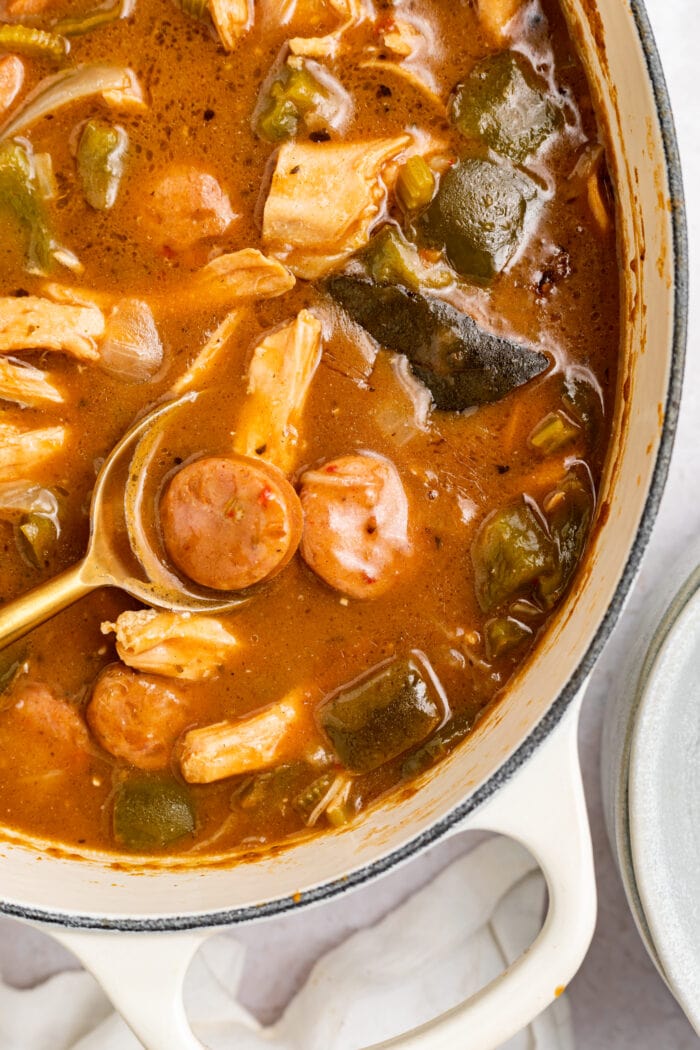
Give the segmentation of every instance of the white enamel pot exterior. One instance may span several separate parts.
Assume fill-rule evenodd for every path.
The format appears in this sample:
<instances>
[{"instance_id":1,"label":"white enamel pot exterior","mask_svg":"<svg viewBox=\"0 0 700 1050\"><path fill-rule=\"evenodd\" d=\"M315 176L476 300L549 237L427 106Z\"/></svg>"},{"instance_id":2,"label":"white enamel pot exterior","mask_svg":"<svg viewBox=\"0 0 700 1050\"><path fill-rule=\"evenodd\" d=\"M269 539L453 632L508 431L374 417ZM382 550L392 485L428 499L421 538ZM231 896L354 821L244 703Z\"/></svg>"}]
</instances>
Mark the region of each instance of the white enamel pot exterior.
<instances>
[{"instance_id":1,"label":"white enamel pot exterior","mask_svg":"<svg viewBox=\"0 0 700 1050\"><path fill-rule=\"evenodd\" d=\"M105 856L68 857L16 836L0 842L0 911L46 925L82 958L150 1050L181 1050L200 1046L186 1025L180 994L183 973L205 931L318 903L373 878L456 829L475 827L498 830L523 842L542 865L551 893L546 925L532 948L504 975L469 1002L420 1030L384 1045L415 1050L490 1050L530 1021L573 976L587 950L594 924L595 890L589 836L576 753L576 723L581 687L623 605L638 565L660 496L673 438L681 381L686 315L685 244L681 181L666 90L641 0L563 0L609 126L618 202L623 278L624 363L614 445L601 492L601 516L584 573L536 655L480 729L433 772L410 798L375 806L351 827L302 843L264 859L242 858L233 866L181 867L178 862L117 868Z\"/></svg>"}]
</instances>

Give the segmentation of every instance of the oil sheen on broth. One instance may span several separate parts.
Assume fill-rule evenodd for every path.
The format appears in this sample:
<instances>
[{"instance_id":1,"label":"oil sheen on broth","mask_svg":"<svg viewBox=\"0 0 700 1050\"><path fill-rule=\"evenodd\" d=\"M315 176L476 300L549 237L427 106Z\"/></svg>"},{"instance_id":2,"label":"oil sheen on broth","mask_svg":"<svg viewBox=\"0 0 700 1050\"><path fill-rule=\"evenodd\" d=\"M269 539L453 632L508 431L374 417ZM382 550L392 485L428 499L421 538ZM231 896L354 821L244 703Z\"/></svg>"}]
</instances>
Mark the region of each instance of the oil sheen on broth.
<instances>
[{"instance_id":1,"label":"oil sheen on broth","mask_svg":"<svg viewBox=\"0 0 700 1050\"><path fill-rule=\"evenodd\" d=\"M612 192L591 94L561 11L553 0L196 0L142 0L108 11L62 0L2 0L0 35L0 428L0 598L10 600L73 563L86 549L90 492L103 459L142 410L189 388L203 394L161 439L151 525L173 570L215 589L253 587L249 601L227 616L184 616L145 609L117 590L99 590L1 654L0 823L63 843L130 853L206 853L260 848L349 823L371 802L434 765L475 727L524 660L536 659L537 641L585 556L614 410L619 344L619 282Z\"/></svg>"}]
</instances>

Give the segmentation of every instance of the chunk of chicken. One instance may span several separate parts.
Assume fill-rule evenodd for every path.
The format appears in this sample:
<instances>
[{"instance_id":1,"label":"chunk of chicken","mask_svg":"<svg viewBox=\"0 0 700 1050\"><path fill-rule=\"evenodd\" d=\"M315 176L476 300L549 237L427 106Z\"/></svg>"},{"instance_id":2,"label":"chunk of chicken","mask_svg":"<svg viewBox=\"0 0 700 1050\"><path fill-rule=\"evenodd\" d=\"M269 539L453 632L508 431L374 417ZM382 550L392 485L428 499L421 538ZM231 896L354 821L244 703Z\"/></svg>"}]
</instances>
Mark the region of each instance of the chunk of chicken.
<instances>
[{"instance_id":1,"label":"chunk of chicken","mask_svg":"<svg viewBox=\"0 0 700 1050\"><path fill-rule=\"evenodd\" d=\"M11 401L27 407L34 407L49 403L62 403L64 399L60 391L50 380L46 372L32 366L5 358L0 357L0 399Z\"/></svg>"},{"instance_id":2,"label":"chunk of chicken","mask_svg":"<svg viewBox=\"0 0 700 1050\"><path fill-rule=\"evenodd\" d=\"M333 56L338 48L346 31L359 24L369 13L368 4L363 0L329 0L329 4L340 17L344 19L343 24L331 32L323 36L309 37L294 37L289 42L291 54L312 58L321 58Z\"/></svg>"},{"instance_id":3,"label":"chunk of chicken","mask_svg":"<svg viewBox=\"0 0 700 1050\"><path fill-rule=\"evenodd\" d=\"M189 310L194 305L201 307L229 306L246 299L272 298L284 294L295 285L295 277L278 260L269 258L256 249L243 249L236 252L222 255L214 259L191 276L181 293L168 298L173 310Z\"/></svg>"},{"instance_id":4,"label":"chunk of chicken","mask_svg":"<svg viewBox=\"0 0 700 1050\"><path fill-rule=\"evenodd\" d=\"M142 770L155 770L167 767L175 741L187 724L192 721L192 712L183 693L163 678L137 673L118 664L113 664L106 668L96 681L86 712L87 721L95 737L103 748L115 757L126 761Z\"/></svg>"},{"instance_id":5,"label":"chunk of chicken","mask_svg":"<svg viewBox=\"0 0 700 1050\"><path fill-rule=\"evenodd\" d=\"M154 245L162 251L177 254L186 252L202 242L221 236L236 217L227 194L223 190L215 177L193 166L174 164L161 173L153 186L147 188L139 218Z\"/></svg>"},{"instance_id":6,"label":"chunk of chicken","mask_svg":"<svg viewBox=\"0 0 700 1050\"><path fill-rule=\"evenodd\" d=\"M209 9L220 39L225 49L229 51L233 50L242 36L248 31L252 24L254 16L254 0L209 0Z\"/></svg>"},{"instance_id":7,"label":"chunk of chicken","mask_svg":"<svg viewBox=\"0 0 700 1050\"><path fill-rule=\"evenodd\" d=\"M321 358L322 323L307 310L302 310L294 321L266 337L255 349L248 370L247 393L234 437L234 450L242 455L262 458L278 467L284 473L289 473L294 464L299 438L299 426L310 385Z\"/></svg>"},{"instance_id":8,"label":"chunk of chicken","mask_svg":"<svg viewBox=\"0 0 700 1050\"><path fill-rule=\"evenodd\" d=\"M508 37L508 25L523 5L523 0L478 0L478 14L479 20L490 40L498 45Z\"/></svg>"},{"instance_id":9,"label":"chunk of chicken","mask_svg":"<svg viewBox=\"0 0 700 1050\"><path fill-rule=\"evenodd\" d=\"M0 482L17 480L17 478L30 473L45 460L57 452L63 447L66 437L66 428L61 425L31 430L23 430L12 424L0 423Z\"/></svg>"},{"instance_id":10,"label":"chunk of chicken","mask_svg":"<svg viewBox=\"0 0 700 1050\"><path fill-rule=\"evenodd\" d=\"M302 475L300 496L304 517L301 553L308 565L330 586L352 597L366 599L382 595L396 582L412 549L409 533L409 513L408 502L399 473L390 461L377 455L364 453L341 457Z\"/></svg>"},{"instance_id":11,"label":"chunk of chicken","mask_svg":"<svg viewBox=\"0 0 700 1050\"><path fill-rule=\"evenodd\" d=\"M55 350L69 354L80 360L93 361L99 358L97 340L103 335L105 327L104 317L99 307L71 305L33 296L0 298L0 353L33 349Z\"/></svg>"},{"instance_id":12,"label":"chunk of chicken","mask_svg":"<svg viewBox=\"0 0 700 1050\"><path fill-rule=\"evenodd\" d=\"M172 385L171 390L173 395L178 396L201 385L214 366L230 340L239 328L244 316L244 310L234 310L229 313L206 342L187 369Z\"/></svg>"},{"instance_id":13,"label":"chunk of chicken","mask_svg":"<svg viewBox=\"0 0 700 1050\"><path fill-rule=\"evenodd\" d=\"M0 116L6 113L12 105L20 91L24 81L24 65L20 57L13 54L9 54L0 58Z\"/></svg>"},{"instance_id":14,"label":"chunk of chicken","mask_svg":"<svg viewBox=\"0 0 700 1050\"><path fill-rule=\"evenodd\" d=\"M397 19L391 22L388 28L383 31L382 38L385 47L402 58L407 58L420 48L424 38L419 29L412 23L405 20Z\"/></svg>"},{"instance_id":15,"label":"chunk of chicken","mask_svg":"<svg viewBox=\"0 0 700 1050\"><path fill-rule=\"evenodd\" d=\"M257 249L243 249L238 251L220 255L184 279L182 284L164 294L153 293L148 300L158 312L178 315L196 309L215 309L221 307L231 307L245 300L271 298L286 294L295 284L295 276L276 259L269 258ZM45 294L57 304L96 309L107 312L120 301L108 293L63 285L55 282L46 282L42 287Z\"/></svg>"},{"instance_id":16,"label":"chunk of chicken","mask_svg":"<svg viewBox=\"0 0 700 1050\"><path fill-rule=\"evenodd\" d=\"M305 742L299 730L303 709L303 691L298 689L290 693L282 700L252 715L233 721L224 721L204 727L191 729L184 735L179 750L179 758L182 774L189 783L209 783L243 773L263 770L302 752Z\"/></svg>"},{"instance_id":17,"label":"chunk of chicken","mask_svg":"<svg viewBox=\"0 0 700 1050\"><path fill-rule=\"evenodd\" d=\"M31 18L42 14L48 10L53 4L55 0L6 0L0 7L0 13L3 19L20 21L25 18Z\"/></svg>"},{"instance_id":18,"label":"chunk of chicken","mask_svg":"<svg viewBox=\"0 0 700 1050\"><path fill-rule=\"evenodd\" d=\"M236 639L219 620L212 617L187 613L158 612L153 609L123 612L115 623L103 622L101 628L103 634L115 633L117 653L124 664L137 670L186 680L199 681L215 676L238 644Z\"/></svg>"},{"instance_id":19,"label":"chunk of chicken","mask_svg":"<svg viewBox=\"0 0 700 1050\"><path fill-rule=\"evenodd\" d=\"M271 465L237 457L204 457L185 466L172 478L161 501L160 512L163 541L170 559L184 575L204 586L219 590L239 590L270 578L280 572L296 551L301 537L302 525L301 507L296 493L283 474Z\"/></svg>"},{"instance_id":20,"label":"chunk of chicken","mask_svg":"<svg viewBox=\"0 0 700 1050\"><path fill-rule=\"evenodd\" d=\"M383 168L411 143L410 135L401 135L391 138L341 144L314 144L291 141L281 147L264 211L263 240L270 253L280 259L299 277L313 279L323 276L368 242L372 227L379 214L387 191L382 179Z\"/></svg>"},{"instance_id":21,"label":"chunk of chicken","mask_svg":"<svg viewBox=\"0 0 700 1050\"><path fill-rule=\"evenodd\" d=\"M92 748L87 728L78 708L66 698L61 698L46 684L22 677L12 688L4 716L23 723L32 736L31 751L46 764L46 768L57 765L68 771L83 769L88 765Z\"/></svg>"}]
</instances>

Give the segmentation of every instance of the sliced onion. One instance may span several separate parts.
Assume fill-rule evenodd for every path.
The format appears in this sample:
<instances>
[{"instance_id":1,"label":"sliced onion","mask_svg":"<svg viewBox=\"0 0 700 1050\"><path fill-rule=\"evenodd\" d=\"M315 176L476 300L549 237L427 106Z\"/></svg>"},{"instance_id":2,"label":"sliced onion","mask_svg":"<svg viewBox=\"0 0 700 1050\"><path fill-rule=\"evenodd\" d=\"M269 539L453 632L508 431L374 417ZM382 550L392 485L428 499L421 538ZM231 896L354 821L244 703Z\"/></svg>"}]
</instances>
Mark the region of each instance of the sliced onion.
<instances>
[{"instance_id":1,"label":"sliced onion","mask_svg":"<svg viewBox=\"0 0 700 1050\"><path fill-rule=\"evenodd\" d=\"M23 103L0 129L0 140L15 135L44 116L68 104L92 95L101 95L108 104L120 109L144 109L145 102L142 90L135 73L130 68L107 65L88 65L66 70L42 80L26 97Z\"/></svg>"},{"instance_id":2,"label":"sliced onion","mask_svg":"<svg viewBox=\"0 0 700 1050\"><path fill-rule=\"evenodd\" d=\"M395 382L387 385L386 394L375 408L374 413L375 420L384 435L391 438L399 447L405 445L419 434L429 431L432 400L430 390L415 377L405 356L396 354L391 356L391 368Z\"/></svg>"},{"instance_id":3,"label":"sliced onion","mask_svg":"<svg viewBox=\"0 0 700 1050\"><path fill-rule=\"evenodd\" d=\"M150 307L143 301L136 299L124 299L114 307L106 320L105 333L100 352L100 366L110 375L128 382L144 382L152 378L161 368L163 361L163 346Z\"/></svg>"},{"instance_id":4,"label":"sliced onion","mask_svg":"<svg viewBox=\"0 0 700 1050\"><path fill-rule=\"evenodd\" d=\"M11 482L0 484L0 520L10 521L14 522L23 517L30 514L39 515L52 521L58 531L59 504L56 496L51 490L30 482Z\"/></svg>"}]
</instances>

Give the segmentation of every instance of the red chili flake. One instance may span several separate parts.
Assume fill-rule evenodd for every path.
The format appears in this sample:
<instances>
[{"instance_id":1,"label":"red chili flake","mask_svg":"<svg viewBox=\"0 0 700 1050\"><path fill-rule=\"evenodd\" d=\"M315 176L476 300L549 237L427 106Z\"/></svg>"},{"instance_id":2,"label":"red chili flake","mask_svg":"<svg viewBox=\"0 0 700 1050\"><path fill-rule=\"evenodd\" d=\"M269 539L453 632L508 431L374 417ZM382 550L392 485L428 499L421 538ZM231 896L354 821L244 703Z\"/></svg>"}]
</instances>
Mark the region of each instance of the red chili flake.
<instances>
[{"instance_id":1,"label":"red chili flake","mask_svg":"<svg viewBox=\"0 0 700 1050\"><path fill-rule=\"evenodd\" d=\"M176 257L176 253L173 249L166 245L164 245L161 250L162 255L167 259L170 260L174 259Z\"/></svg>"},{"instance_id":2,"label":"red chili flake","mask_svg":"<svg viewBox=\"0 0 700 1050\"><path fill-rule=\"evenodd\" d=\"M371 577L367 573L363 573L362 576L364 582L370 585L376 583L376 578Z\"/></svg>"},{"instance_id":3,"label":"red chili flake","mask_svg":"<svg viewBox=\"0 0 700 1050\"><path fill-rule=\"evenodd\" d=\"M258 497L258 501L261 506L266 506L273 500L274 496L273 490L267 484L260 492Z\"/></svg>"},{"instance_id":4,"label":"red chili flake","mask_svg":"<svg viewBox=\"0 0 700 1050\"><path fill-rule=\"evenodd\" d=\"M324 469L325 472L329 474L333 474L337 473L338 469L337 465L333 464L328 464Z\"/></svg>"}]
</instances>

